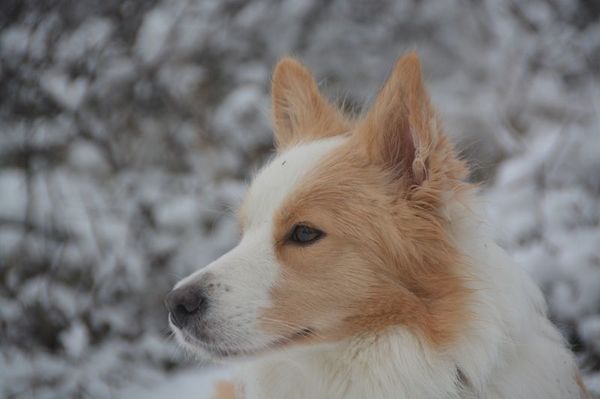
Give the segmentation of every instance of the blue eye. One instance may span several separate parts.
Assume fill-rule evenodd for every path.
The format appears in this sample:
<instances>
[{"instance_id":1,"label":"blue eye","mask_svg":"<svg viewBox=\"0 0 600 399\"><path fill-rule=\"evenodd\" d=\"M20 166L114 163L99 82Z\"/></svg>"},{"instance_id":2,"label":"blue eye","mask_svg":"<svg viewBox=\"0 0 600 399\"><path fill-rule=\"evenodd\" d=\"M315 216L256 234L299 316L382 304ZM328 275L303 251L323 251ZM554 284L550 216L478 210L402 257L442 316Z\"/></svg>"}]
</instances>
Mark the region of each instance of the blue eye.
<instances>
[{"instance_id":1,"label":"blue eye","mask_svg":"<svg viewBox=\"0 0 600 399\"><path fill-rule=\"evenodd\" d=\"M297 244L306 245L311 244L315 242L321 238L324 234L323 232L317 229L304 225L295 225L291 232L289 237L289 241Z\"/></svg>"}]
</instances>

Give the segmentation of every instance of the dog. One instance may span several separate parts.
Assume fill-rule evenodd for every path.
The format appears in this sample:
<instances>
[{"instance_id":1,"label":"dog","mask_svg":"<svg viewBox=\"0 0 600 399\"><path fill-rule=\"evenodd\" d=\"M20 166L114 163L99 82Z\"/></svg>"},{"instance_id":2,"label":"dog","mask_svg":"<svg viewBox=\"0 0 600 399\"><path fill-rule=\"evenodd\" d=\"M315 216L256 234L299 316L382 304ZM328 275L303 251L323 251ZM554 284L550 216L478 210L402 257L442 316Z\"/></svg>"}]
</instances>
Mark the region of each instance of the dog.
<instances>
[{"instance_id":1,"label":"dog","mask_svg":"<svg viewBox=\"0 0 600 399\"><path fill-rule=\"evenodd\" d=\"M180 344L196 354L236 365L235 388L220 386L223 396L250 399L377 399L382 398L417 399L563 399L588 397L573 358L558 330L548 321L543 295L526 273L494 242L472 185L466 181L468 170L445 134L424 86L419 57L414 51L401 57L370 108L362 118L348 118L321 94L312 74L298 61L286 57L277 64L272 79L272 101L276 155L255 177L239 209L239 222L242 233L239 244L220 258L177 283L166 299L170 326Z\"/></svg>"}]
</instances>

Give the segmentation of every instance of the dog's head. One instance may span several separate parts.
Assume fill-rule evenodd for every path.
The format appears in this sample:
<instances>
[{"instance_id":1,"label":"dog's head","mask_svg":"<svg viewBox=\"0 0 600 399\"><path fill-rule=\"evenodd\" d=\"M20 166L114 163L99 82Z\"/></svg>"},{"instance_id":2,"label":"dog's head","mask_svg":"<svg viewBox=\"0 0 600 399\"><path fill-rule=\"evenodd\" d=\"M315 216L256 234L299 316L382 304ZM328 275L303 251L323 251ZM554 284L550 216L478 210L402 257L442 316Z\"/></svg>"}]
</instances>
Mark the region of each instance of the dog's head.
<instances>
[{"instance_id":1,"label":"dog's head","mask_svg":"<svg viewBox=\"0 0 600 399\"><path fill-rule=\"evenodd\" d=\"M445 204L461 192L466 171L443 134L423 84L418 56L411 53L401 58L370 109L362 119L349 121L322 96L311 74L299 62L283 59L275 69L272 85L273 110L277 156L257 174L239 211L242 238L234 249L178 283L167 299L171 326L180 342L187 347L220 358L259 355L287 348L339 341L358 334L382 330L392 326L403 326L433 345L445 345L452 339L465 316L464 304L466 293L459 269L460 259L446 227Z\"/></svg>"}]
</instances>

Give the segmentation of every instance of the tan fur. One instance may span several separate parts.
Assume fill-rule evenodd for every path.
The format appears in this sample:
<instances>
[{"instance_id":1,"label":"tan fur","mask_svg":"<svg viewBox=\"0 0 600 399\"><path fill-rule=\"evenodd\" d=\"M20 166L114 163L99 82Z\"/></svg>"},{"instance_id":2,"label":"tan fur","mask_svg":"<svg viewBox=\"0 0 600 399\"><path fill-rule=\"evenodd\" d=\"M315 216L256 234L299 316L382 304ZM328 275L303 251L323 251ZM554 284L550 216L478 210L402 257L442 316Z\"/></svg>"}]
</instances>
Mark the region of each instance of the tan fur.
<instances>
[{"instance_id":1,"label":"tan fur","mask_svg":"<svg viewBox=\"0 0 600 399\"><path fill-rule=\"evenodd\" d=\"M232 382L228 381L217 381L215 392L212 399L243 399L240 397L236 396L236 391L235 386Z\"/></svg>"},{"instance_id":2,"label":"tan fur","mask_svg":"<svg viewBox=\"0 0 600 399\"><path fill-rule=\"evenodd\" d=\"M581 392L582 398L589 399L587 398L591 398L591 396L584 383L579 372L577 372L575 378L576 378L576 382Z\"/></svg>"},{"instance_id":3,"label":"tan fur","mask_svg":"<svg viewBox=\"0 0 600 399\"><path fill-rule=\"evenodd\" d=\"M272 98L273 118L276 146L280 150L303 141L308 141L335 135L347 130L347 124L339 111L334 107L322 96L314 79L309 71L296 60L289 58L283 58L275 68L272 81Z\"/></svg>"},{"instance_id":4,"label":"tan fur","mask_svg":"<svg viewBox=\"0 0 600 399\"><path fill-rule=\"evenodd\" d=\"M465 286L459 255L446 229L443 207L449 196L459 196L469 185L460 181L466 176L466 167L456 157L452 147L443 135L422 83L418 58L412 53L401 59L365 119L355 126L347 143L328 157L290 196L277 215L274 234L277 255L283 267L281 279L272 292L273 306L264 313L264 329L284 337L302 328L310 328L315 334L298 340L336 340L365 332L378 331L390 326L401 325L413 330L432 345L441 346L450 344L469 317L465 304L470 291ZM325 232L327 236L316 244L304 247L285 242L288 232L298 223L311 225ZM330 113L329 104L316 101L310 111L286 117L298 126L323 126L324 115ZM306 81L308 71L295 67L287 68L286 80ZM290 104L306 104L303 93L298 101L290 90L286 99ZM281 91L273 88L274 109L281 101ZM283 79L280 75L273 83Z\"/></svg>"}]
</instances>

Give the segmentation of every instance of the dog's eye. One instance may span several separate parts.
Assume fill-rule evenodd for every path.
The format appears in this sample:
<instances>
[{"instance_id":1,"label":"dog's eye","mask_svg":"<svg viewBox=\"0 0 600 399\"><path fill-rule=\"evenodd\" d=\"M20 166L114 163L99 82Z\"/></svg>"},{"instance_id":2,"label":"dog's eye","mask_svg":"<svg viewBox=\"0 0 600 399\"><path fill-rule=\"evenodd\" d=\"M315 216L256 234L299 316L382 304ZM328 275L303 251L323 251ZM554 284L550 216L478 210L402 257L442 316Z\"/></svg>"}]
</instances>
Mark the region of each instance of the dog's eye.
<instances>
[{"instance_id":1,"label":"dog's eye","mask_svg":"<svg viewBox=\"0 0 600 399\"><path fill-rule=\"evenodd\" d=\"M290 234L289 239L293 243L305 245L310 244L318 240L322 237L324 233L317 229L304 225L295 225Z\"/></svg>"}]
</instances>

